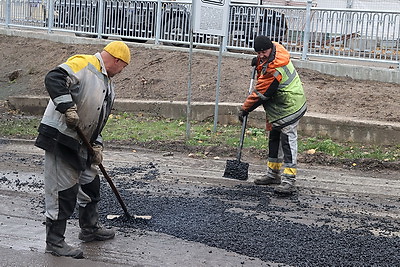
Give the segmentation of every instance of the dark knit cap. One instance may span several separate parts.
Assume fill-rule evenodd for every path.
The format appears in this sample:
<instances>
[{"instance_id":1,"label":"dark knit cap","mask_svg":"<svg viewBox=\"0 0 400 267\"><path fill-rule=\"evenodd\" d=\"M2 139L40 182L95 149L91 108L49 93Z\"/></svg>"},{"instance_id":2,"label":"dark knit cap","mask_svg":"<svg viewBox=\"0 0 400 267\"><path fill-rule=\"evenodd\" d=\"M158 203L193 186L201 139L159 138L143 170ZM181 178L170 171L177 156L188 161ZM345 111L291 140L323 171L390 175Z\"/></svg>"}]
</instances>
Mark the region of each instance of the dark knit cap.
<instances>
[{"instance_id":1,"label":"dark knit cap","mask_svg":"<svg viewBox=\"0 0 400 267\"><path fill-rule=\"evenodd\" d=\"M267 37L262 35L258 36L257 36L254 41L254 49L256 52L263 51L269 49L273 47L272 41Z\"/></svg>"}]
</instances>

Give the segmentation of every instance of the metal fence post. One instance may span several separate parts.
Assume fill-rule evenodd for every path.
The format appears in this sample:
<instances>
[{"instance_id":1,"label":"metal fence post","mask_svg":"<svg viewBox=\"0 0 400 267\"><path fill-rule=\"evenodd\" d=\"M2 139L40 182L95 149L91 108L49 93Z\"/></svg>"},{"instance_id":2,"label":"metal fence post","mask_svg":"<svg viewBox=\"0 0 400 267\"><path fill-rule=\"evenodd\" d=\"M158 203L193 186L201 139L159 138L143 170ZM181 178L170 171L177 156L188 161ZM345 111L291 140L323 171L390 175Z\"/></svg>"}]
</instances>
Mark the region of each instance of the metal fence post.
<instances>
[{"instance_id":1,"label":"metal fence post","mask_svg":"<svg viewBox=\"0 0 400 267\"><path fill-rule=\"evenodd\" d=\"M307 60L307 56L309 43L310 37L311 21L312 17L311 16L311 12L312 0L307 0L306 13L306 23L304 31L303 41L302 60Z\"/></svg>"},{"instance_id":2,"label":"metal fence post","mask_svg":"<svg viewBox=\"0 0 400 267\"><path fill-rule=\"evenodd\" d=\"M230 16L228 12L228 16L226 17L228 21L226 24L226 34L222 39L222 45L220 49L221 49L221 53L223 52L227 52L227 47L229 35L229 24ZM230 3L229 2L229 13L231 7Z\"/></svg>"},{"instance_id":3,"label":"metal fence post","mask_svg":"<svg viewBox=\"0 0 400 267\"><path fill-rule=\"evenodd\" d=\"M222 39L222 43L221 52L227 52L227 48L228 38L229 34L223 38ZM228 18L229 20L229 17Z\"/></svg>"},{"instance_id":4,"label":"metal fence post","mask_svg":"<svg viewBox=\"0 0 400 267\"><path fill-rule=\"evenodd\" d=\"M98 25L97 30L98 34L97 38L101 39L102 37L103 20L104 16L104 4L105 0L98 0L99 9L98 16Z\"/></svg>"},{"instance_id":5,"label":"metal fence post","mask_svg":"<svg viewBox=\"0 0 400 267\"><path fill-rule=\"evenodd\" d=\"M7 27L9 27L10 22L11 18L11 0L6 0L6 7L5 22Z\"/></svg>"},{"instance_id":6,"label":"metal fence post","mask_svg":"<svg viewBox=\"0 0 400 267\"><path fill-rule=\"evenodd\" d=\"M189 52L189 56L188 83L187 103L186 122L186 133L185 135L186 141L190 140L191 136L191 115L192 113L191 108L192 88L192 72L193 52L193 29L194 28L190 27L189 34L190 43ZM192 10L193 12L193 7Z\"/></svg>"},{"instance_id":7,"label":"metal fence post","mask_svg":"<svg viewBox=\"0 0 400 267\"><path fill-rule=\"evenodd\" d=\"M221 77L220 79L221 74L222 60L223 47L224 39L227 39L223 37L225 36L219 36L219 40L220 46L218 60L217 80L216 87L216 95L215 104L214 119L213 132L215 133L216 131L218 119L219 101L220 87L220 83Z\"/></svg>"},{"instance_id":8,"label":"metal fence post","mask_svg":"<svg viewBox=\"0 0 400 267\"><path fill-rule=\"evenodd\" d=\"M157 0L157 7L156 20L155 37L155 43L157 46L160 42L159 40L160 38L161 32L161 28L162 4L161 0Z\"/></svg>"},{"instance_id":9,"label":"metal fence post","mask_svg":"<svg viewBox=\"0 0 400 267\"><path fill-rule=\"evenodd\" d=\"M50 33L52 32L52 28L54 24L54 1L56 0L49 0L48 13L48 33Z\"/></svg>"}]
</instances>

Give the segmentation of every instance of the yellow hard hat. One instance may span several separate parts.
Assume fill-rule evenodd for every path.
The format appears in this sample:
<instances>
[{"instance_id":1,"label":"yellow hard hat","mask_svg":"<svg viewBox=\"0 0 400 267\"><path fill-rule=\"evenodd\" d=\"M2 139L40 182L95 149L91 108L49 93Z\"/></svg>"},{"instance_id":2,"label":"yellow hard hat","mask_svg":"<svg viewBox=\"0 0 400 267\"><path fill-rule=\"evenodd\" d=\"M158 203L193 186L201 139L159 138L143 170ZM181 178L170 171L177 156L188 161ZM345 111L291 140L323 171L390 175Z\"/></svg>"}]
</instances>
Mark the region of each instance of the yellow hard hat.
<instances>
[{"instance_id":1,"label":"yellow hard hat","mask_svg":"<svg viewBox=\"0 0 400 267\"><path fill-rule=\"evenodd\" d=\"M130 63L131 56L129 47L123 42L121 41L115 41L111 42L104 47L105 52L106 51L114 57L119 59L123 61L128 64Z\"/></svg>"}]
</instances>

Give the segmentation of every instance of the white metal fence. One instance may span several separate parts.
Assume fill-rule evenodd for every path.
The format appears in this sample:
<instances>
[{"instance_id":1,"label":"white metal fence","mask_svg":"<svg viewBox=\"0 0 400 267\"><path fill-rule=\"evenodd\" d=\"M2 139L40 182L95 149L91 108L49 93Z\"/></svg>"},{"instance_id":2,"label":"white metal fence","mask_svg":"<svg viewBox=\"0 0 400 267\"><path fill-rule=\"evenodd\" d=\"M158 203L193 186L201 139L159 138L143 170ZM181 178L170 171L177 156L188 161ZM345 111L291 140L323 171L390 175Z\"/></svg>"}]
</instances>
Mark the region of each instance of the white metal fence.
<instances>
[{"instance_id":1,"label":"white metal fence","mask_svg":"<svg viewBox=\"0 0 400 267\"><path fill-rule=\"evenodd\" d=\"M228 36L222 39L217 36L202 34L194 34L194 45L217 47L222 45L224 50L252 51L253 42L256 35L263 34L281 43L293 54L299 55L305 60L308 56L345 58L352 60L361 60L376 61L400 64L400 11L379 11L347 9L331 9L317 7L309 0L305 6L249 5L230 4ZM7 27L19 27L47 29L49 32L60 31L72 32L79 36L89 36L101 38L116 37L131 41L142 42L152 40L158 43L171 43L177 45L188 45L190 41L191 2L183 2L152 0L56 0L52 1L40 0L0 0L0 25Z\"/></svg>"}]
</instances>

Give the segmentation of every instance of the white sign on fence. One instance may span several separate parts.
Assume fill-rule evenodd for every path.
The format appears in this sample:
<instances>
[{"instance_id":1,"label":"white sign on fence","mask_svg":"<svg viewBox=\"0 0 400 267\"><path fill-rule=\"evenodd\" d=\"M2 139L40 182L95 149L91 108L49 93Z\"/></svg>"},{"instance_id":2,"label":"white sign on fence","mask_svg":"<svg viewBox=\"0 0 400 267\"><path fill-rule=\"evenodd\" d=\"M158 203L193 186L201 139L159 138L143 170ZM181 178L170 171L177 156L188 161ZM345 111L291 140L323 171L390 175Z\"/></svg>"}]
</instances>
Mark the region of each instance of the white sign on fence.
<instances>
[{"instance_id":1,"label":"white sign on fence","mask_svg":"<svg viewBox=\"0 0 400 267\"><path fill-rule=\"evenodd\" d=\"M193 0L194 7L193 28L193 32L198 33L209 34L223 36L227 36L227 31L228 25L227 25L229 13L229 0Z\"/></svg>"}]
</instances>

